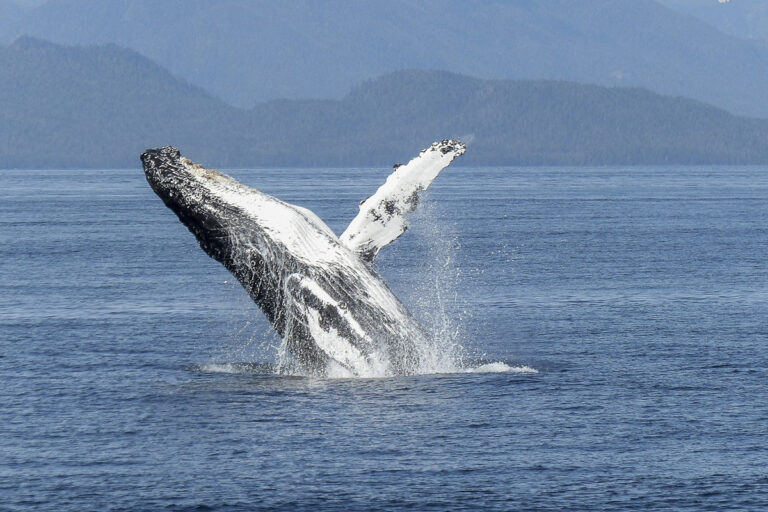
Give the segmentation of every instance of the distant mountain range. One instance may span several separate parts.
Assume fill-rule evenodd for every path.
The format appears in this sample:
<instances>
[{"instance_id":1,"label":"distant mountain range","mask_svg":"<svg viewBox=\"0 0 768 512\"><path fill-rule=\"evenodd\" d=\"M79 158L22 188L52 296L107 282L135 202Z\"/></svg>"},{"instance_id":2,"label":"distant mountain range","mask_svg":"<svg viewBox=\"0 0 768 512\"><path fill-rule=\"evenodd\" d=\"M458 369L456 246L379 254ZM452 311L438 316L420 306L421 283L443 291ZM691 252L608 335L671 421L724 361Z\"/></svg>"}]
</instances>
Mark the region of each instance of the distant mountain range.
<instances>
[{"instance_id":1,"label":"distant mountain range","mask_svg":"<svg viewBox=\"0 0 768 512\"><path fill-rule=\"evenodd\" d=\"M113 43L138 51L185 80L236 106L249 107L260 101L281 98L341 98L355 84L386 73L409 68L443 70L489 79L553 79L605 85L640 86L665 94L687 96L751 117L768 117L768 46L724 34L698 19L647 0L216 0L51 0L37 7L20 9L9 0L0 0L0 40L9 43L25 33L63 44L83 45ZM659 0L682 10L711 3L710 9L725 6L714 0ZM751 0L732 0L732 5Z\"/></svg>"},{"instance_id":2,"label":"distant mountain range","mask_svg":"<svg viewBox=\"0 0 768 512\"><path fill-rule=\"evenodd\" d=\"M262 103L250 110L234 108L203 90L185 83L138 53L112 45L85 48L61 46L27 37L0 49L0 168L135 167L140 153L148 147L175 145L187 156L213 166L383 166L407 159L437 138L460 137L470 144L462 164L641 164L768 163L768 121L742 118L689 99L663 96L638 88L612 88L554 81L482 80L445 72L415 70L392 73L360 84L341 100L279 100Z\"/></svg>"},{"instance_id":3,"label":"distant mountain range","mask_svg":"<svg viewBox=\"0 0 768 512\"><path fill-rule=\"evenodd\" d=\"M180 80L139 54L113 45L88 48L64 47L26 37L0 50L0 167L70 167L135 166L138 151L147 146L171 140L182 147L219 146L222 140L231 135L220 130L232 122L242 125L246 118L245 113Z\"/></svg>"}]
</instances>

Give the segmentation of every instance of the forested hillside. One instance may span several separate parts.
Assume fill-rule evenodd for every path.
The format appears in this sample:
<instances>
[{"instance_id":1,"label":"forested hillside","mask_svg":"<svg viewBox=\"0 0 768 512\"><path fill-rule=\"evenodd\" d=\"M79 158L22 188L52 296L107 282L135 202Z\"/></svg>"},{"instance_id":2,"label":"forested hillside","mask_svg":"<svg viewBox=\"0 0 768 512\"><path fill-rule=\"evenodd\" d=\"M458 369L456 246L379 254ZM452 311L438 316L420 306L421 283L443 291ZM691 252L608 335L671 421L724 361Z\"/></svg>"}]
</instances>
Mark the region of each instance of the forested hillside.
<instances>
[{"instance_id":1,"label":"forested hillside","mask_svg":"<svg viewBox=\"0 0 768 512\"><path fill-rule=\"evenodd\" d=\"M553 79L605 85L646 87L658 93L687 96L750 117L767 117L768 47L724 34L699 19L668 8L652 0L219 0L49 0L0 26L0 42L8 44L21 35L31 35L62 44L84 45L114 43L141 53L188 82L199 86L230 104L248 108L265 99L340 98L354 85L389 72L405 69L437 69L490 79ZM713 0L692 0L702 12L724 6ZM745 0L734 0L718 13L733 12ZM679 4L685 0L663 0Z\"/></svg>"},{"instance_id":2,"label":"forested hillside","mask_svg":"<svg viewBox=\"0 0 768 512\"><path fill-rule=\"evenodd\" d=\"M393 73L359 84L341 100L283 100L261 103L251 110L237 109L179 79L139 54L113 45L86 48L64 47L25 37L0 52L0 168L31 167L118 167L138 165L138 155L147 147L176 145L188 156L214 166L382 166L406 159L436 139L452 137L464 139L470 148L461 163L479 165L768 163L768 121L742 118L692 100L660 95L638 88L612 88L555 81L482 80L445 72L413 70Z\"/></svg>"}]
</instances>

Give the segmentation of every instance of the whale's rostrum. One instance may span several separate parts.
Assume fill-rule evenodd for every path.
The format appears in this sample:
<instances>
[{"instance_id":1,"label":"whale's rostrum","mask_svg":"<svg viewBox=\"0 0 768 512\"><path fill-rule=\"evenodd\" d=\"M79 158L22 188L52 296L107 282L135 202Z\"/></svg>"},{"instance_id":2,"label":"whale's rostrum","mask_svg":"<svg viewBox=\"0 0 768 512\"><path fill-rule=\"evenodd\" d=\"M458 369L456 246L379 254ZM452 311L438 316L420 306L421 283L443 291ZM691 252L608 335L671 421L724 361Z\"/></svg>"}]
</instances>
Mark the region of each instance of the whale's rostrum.
<instances>
[{"instance_id":1,"label":"whale's rostrum","mask_svg":"<svg viewBox=\"0 0 768 512\"><path fill-rule=\"evenodd\" d=\"M376 193L361 203L359 213L340 237L336 236L325 223L310 210L290 204L240 183L218 171L206 169L185 158L173 147L147 150L141 156L147 180L154 191L195 236L204 251L222 264L233 274L264 313L292 356L309 373L325 373L330 364L337 364L356 376L377 376L414 373L418 370L427 334L395 296L371 264L380 250L402 234L406 228L405 216L417 206L420 192L428 187L437 174L466 150L461 141L446 140L432 144L406 165L398 167Z\"/></svg>"}]
</instances>

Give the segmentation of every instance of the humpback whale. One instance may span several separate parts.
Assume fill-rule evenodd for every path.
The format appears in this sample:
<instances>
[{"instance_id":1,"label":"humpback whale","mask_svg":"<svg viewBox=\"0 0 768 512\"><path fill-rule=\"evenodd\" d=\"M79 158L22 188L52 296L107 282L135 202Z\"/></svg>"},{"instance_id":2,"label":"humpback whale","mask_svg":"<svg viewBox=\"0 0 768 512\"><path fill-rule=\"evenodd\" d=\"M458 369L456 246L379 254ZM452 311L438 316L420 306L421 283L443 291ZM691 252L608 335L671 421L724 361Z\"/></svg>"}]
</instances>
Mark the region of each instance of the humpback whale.
<instances>
[{"instance_id":1,"label":"humpback whale","mask_svg":"<svg viewBox=\"0 0 768 512\"><path fill-rule=\"evenodd\" d=\"M424 355L424 340L429 336L393 293L374 268L373 262L379 251L407 230L406 215L417 207L420 193L427 188L442 170L465 151L464 143L453 140L444 140L432 144L406 165L396 165L394 171L374 194L360 203L359 213L339 237L314 213L242 184L220 172L205 168L183 157L178 149L170 146L146 151L141 156L145 174L151 188L194 235L204 251L232 273L263 312L293 358L309 373L324 374L332 364L340 366L355 376L402 375L416 372Z\"/></svg>"}]
</instances>

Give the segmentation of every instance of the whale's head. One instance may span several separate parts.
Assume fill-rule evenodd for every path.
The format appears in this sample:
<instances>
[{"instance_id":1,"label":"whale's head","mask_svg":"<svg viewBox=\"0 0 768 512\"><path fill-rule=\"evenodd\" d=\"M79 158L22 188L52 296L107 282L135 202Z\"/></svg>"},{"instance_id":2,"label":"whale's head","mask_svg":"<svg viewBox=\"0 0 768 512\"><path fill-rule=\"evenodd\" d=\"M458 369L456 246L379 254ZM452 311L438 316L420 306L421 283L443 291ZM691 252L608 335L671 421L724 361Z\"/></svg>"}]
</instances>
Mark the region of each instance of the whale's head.
<instances>
[{"instance_id":1,"label":"whale's head","mask_svg":"<svg viewBox=\"0 0 768 512\"><path fill-rule=\"evenodd\" d=\"M145 174L150 186L169 208L179 213L177 210L193 210L203 206L210 207L212 198L208 197L206 192L215 184L233 180L227 176L214 170L206 169L181 156L180 151L173 146L147 150L141 156Z\"/></svg>"},{"instance_id":2,"label":"whale's head","mask_svg":"<svg viewBox=\"0 0 768 512\"><path fill-rule=\"evenodd\" d=\"M147 150L141 156L146 178L152 189L178 217L196 237L202 248L212 257L229 266L233 264L232 259L236 255L233 249L233 236L257 238L258 233L250 233L260 227L253 223L246 212L230 199L239 195L259 196L260 192L241 185L228 176L217 171L204 168L183 157L177 148L169 147ZM259 256L257 251L250 258Z\"/></svg>"},{"instance_id":3,"label":"whale's head","mask_svg":"<svg viewBox=\"0 0 768 512\"><path fill-rule=\"evenodd\" d=\"M327 260L337 261L342 256L352 257L349 251L341 247L336 236L316 215L308 210L286 203L255 189L242 184L222 173L205 168L181 156L179 150L171 146L145 151L141 156L147 180L154 191L196 237L202 249L210 256L224 264L237 278L268 315L274 311L283 291L283 277L309 265L322 264Z\"/></svg>"}]
</instances>

